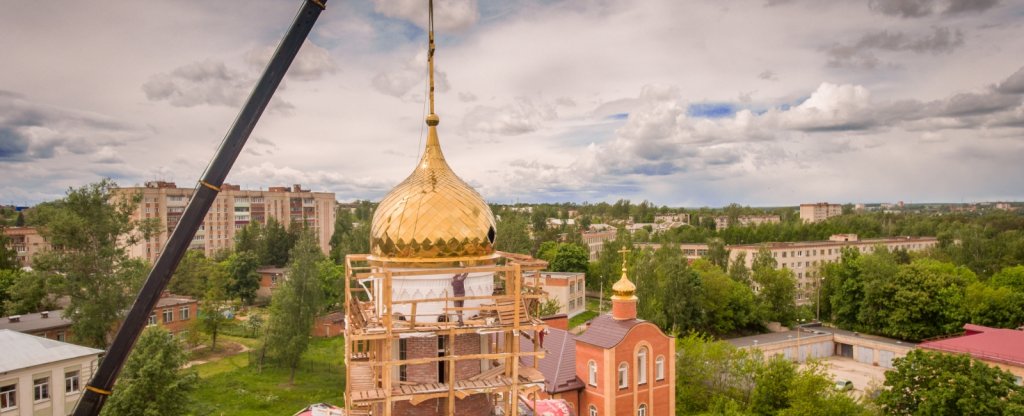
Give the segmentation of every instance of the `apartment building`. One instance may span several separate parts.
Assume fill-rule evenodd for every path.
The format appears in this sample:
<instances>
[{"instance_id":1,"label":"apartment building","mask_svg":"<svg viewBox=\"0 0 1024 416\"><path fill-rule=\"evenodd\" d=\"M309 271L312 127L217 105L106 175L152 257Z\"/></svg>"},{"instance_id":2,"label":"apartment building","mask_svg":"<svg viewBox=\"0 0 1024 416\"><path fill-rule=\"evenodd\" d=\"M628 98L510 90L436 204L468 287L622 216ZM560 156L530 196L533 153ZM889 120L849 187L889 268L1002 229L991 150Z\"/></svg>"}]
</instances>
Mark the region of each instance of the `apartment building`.
<instances>
[{"instance_id":1,"label":"apartment building","mask_svg":"<svg viewBox=\"0 0 1024 416\"><path fill-rule=\"evenodd\" d=\"M777 263L777 267L792 270L797 280L797 305L806 304L814 301L821 278L820 266L827 263L839 262L843 248L851 247L863 253L870 253L880 246L893 250L919 251L928 249L937 245L939 241L933 237L901 237L860 240L856 234L835 234L827 241L822 241L771 243L728 246L731 262L743 253L747 268L752 267L755 255L763 247L768 249Z\"/></svg>"},{"instance_id":2,"label":"apartment building","mask_svg":"<svg viewBox=\"0 0 1024 416\"><path fill-rule=\"evenodd\" d=\"M561 307L558 313L566 314L570 318L586 310L585 287L585 273L573 272L542 272L542 277L539 281L540 287L548 294L545 300L556 299ZM526 284L532 286L534 282L532 277L528 276L524 280Z\"/></svg>"},{"instance_id":3,"label":"apartment building","mask_svg":"<svg viewBox=\"0 0 1024 416\"><path fill-rule=\"evenodd\" d=\"M842 214L842 206L838 204L832 204L825 202L809 204L801 204L799 210L800 219L805 223L813 223L820 222L832 217L838 216Z\"/></svg>"},{"instance_id":4,"label":"apartment building","mask_svg":"<svg viewBox=\"0 0 1024 416\"><path fill-rule=\"evenodd\" d=\"M296 185L290 187L271 187L267 190L243 190L237 185L224 184L194 237L190 248L204 251L208 257L221 250L233 247L236 232L251 223L266 224L271 217L288 229L295 224L304 224L314 232L324 253L329 253L329 242L334 229L336 200L334 193L313 192ZM129 256L155 261L167 240L179 221L193 193L193 189L177 187L173 182L153 181L142 187L121 188L116 191L125 198L140 193L142 198L133 216L134 220L156 219L160 225L159 233L152 238L140 241L129 248Z\"/></svg>"},{"instance_id":5,"label":"apartment building","mask_svg":"<svg viewBox=\"0 0 1024 416\"><path fill-rule=\"evenodd\" d=\"M0 348L7 353L0 355L0 416L62 416L71 414L86 384L92 377L102 350L84 347L0 328Z\"/></svg>"},{"instance_id":6,"label":"apartment building","mask_svg":"<svg viewBox=\"0 0 1024 416\"><path fill-rule=\"evenodd\" d=\"M589 261L596 261L600 254L606 241L615 240L617 236L617 229L609 226L598 231L586 231L581 233L582 241L588 246L589 252ZM591 227L593 230L594 226Z\"/></svg>"},{"instance_id":7,"label":"apartment building","mask_svg":"<svg viewBox=\"0 0 1024 416\"><path fill-rule=\"evenodd\" d=\"M715 222L716 230L723 230L731 226L748 226L772 223L780 223L782 218L778 215L743 215L737 217L735 223L731 223L729 216L721 216L715 217Z\"/></svg>"},{"instance_id":8,"label":"apartment building","mask_svg":"<svg viewBox=\"0 0 1024 416\"><path fill-rule=\"evenodd\" d=\"M4 234L10 239L9 243L11 247L15 252L18 263L21 267L32 267L34 256L50 248L48 244L35 227L10 227L3 230Z\"/></svg>"}]
</instances>

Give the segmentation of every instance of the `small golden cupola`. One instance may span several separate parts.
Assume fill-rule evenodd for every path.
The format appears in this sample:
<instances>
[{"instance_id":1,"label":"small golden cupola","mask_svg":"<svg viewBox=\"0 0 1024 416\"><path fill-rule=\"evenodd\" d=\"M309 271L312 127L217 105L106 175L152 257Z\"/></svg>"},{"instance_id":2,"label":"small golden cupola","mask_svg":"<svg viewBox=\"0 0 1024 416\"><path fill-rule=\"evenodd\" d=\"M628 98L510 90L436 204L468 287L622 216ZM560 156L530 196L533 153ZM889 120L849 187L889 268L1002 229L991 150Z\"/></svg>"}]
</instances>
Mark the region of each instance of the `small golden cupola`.
<instances>
[{"instance_id":1,"label":"small golden cupola","mask_svg":"<svg viewBox=\"0 0 1024 416\"><path fill-rule=\"evenodd\" d=\"M622 270L622 274L620 278L612 287L613 296L611 297L612 301L612 317L617 320L623 320L636 319L637 315L637 302L638 298L635 295L636 287L629 279L627 275L626 258L626 254L630 251L624 247L619 252L623 255Z\"/></svg>"},{"instance_id":2,"label":"small golden cupola","mask_svg":"<svg viewBox=\"0 0 1024 416\"><path fill-rule=\"evenodd\" d=\"M447 163L442 152L437 132L439 118L434 111L434 75L433 66L434 46L433 32L431 28L428 55L429 77L429 114L426 118L428 137L423 155L412 174L388 193L381 201L374 214L371 228L369 261L407 264L449 262L478 263L495 260L494 240L496 236L495 221L492 211L481 195L455 174Z\"/></svg>"}]
</instances>

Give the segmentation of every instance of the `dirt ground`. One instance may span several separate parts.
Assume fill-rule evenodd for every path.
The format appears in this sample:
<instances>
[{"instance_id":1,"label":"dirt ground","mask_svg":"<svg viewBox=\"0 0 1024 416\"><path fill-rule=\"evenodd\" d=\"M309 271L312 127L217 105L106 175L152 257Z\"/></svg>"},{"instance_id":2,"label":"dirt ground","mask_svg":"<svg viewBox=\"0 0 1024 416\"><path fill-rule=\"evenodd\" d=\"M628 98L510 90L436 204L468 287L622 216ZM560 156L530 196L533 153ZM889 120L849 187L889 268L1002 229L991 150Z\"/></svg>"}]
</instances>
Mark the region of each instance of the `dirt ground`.
<instances>
[{"instance_id":1,"label":"dirt ground","mask_svg":"<svg viewBox=\"0 0 1024 416\"><path fill-rule=\"evenodd\" d=\"M827 364L834 380L852 380L854 387L854 395L859 397L864 394L865 389L870 386L881 386L885 379L885 368L861 363L850 358L833 356L827 358L821 361Z\"/></svg>"}]
</instances>

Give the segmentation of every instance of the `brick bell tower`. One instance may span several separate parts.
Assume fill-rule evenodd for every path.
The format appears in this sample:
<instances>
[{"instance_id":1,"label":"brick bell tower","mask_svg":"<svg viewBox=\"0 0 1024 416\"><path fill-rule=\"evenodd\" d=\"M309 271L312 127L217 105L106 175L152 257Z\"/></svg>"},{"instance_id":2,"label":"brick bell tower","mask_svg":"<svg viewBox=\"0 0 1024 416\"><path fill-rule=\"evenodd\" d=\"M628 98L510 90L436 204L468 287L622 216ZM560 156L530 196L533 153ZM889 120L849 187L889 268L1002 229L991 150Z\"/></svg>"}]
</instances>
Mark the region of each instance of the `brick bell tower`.
<instances>
[{"instance_id":1,"label":"brick bell tower","mask_svg":"<svg viewBox=\"0 0 1024 416\"><path fill-rule=\"evenodd\" d=\"M637 302L638 298L635 295L636 287L629 279L627 275L626 256L629 251L624 246L619 252L623 255L623 259L620 279L612 285L613 296L611 297L612 303L611 315L616 320L631 320L637 318Z\"/></svg>"},{"instance_id":2,"label":"brick bell tower","mask_svg":"<svg viewBox=\"0 0 1024 416\"><path fill-rule=\"evenodd\" d=\"M443 155L437 131L440 120L434 110L434 57L433 6L429 5L429 94L428 135L423 155L413 172L380 201L371 224L370 254L346 256L345 300L346 314L345 342L346 376L345 407L349 415L437 415L484 416L495 414L518 415L519 398L542 389L544 377L535 367L522 366L520 356L542 357L545 352L520 352L520 336L540 345L536 335L547 327L528 312L541 295L523 292L523 272L532 273L535 279L547 264L528 257L495 252L496 233L494 215L482 197L451 170Z\"/></svg>"}]
</instances>

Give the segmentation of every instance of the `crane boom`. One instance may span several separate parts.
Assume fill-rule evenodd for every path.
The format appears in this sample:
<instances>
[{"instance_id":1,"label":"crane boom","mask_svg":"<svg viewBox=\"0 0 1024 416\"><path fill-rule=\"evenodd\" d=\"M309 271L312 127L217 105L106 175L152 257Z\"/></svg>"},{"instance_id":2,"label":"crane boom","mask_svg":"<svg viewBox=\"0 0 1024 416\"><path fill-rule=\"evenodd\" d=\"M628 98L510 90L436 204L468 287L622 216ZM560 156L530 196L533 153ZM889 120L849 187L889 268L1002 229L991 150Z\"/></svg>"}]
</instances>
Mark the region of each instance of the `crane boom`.
<instances>
[{"instance_id":1,"label":"crane boom","mask_svg":"<svg viewBox=\"0 0 1024 416\"><path fill-rule=\"evenodd\" d=\"M99 414L129 353L145 326L151 312L180 262L219 191L227 175L255 126L322 11L327 0L304 0L302 5L289 30L281 42L254 88L222 142L214 158L201 179L181 218L160 254L106 354L85 390L74 412L74 416L95 416Z\"/></svg>"}]
</instances>

